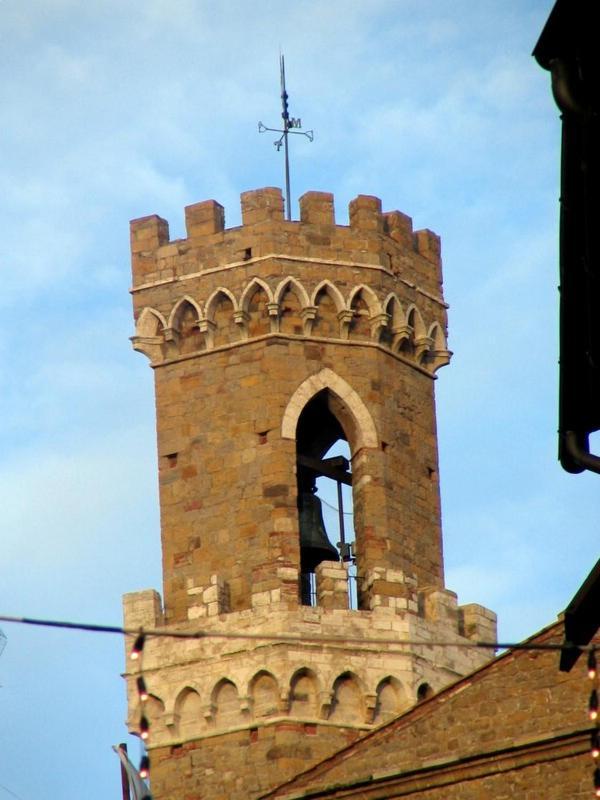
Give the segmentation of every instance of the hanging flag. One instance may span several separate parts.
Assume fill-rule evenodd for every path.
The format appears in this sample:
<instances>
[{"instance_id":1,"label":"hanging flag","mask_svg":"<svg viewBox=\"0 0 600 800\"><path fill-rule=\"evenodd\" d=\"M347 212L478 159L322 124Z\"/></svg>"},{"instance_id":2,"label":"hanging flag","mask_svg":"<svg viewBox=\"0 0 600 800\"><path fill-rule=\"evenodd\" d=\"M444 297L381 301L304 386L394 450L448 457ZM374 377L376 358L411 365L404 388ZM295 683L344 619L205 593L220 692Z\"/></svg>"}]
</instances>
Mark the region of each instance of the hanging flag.
<instances>
[{"instance_id":1,"label":"hanging flag","mask_svg":"<svg viewBox=\"0 0 600 800\"><path fill-rule=\"evenodd\" d=\"M130 761L125 751L119 745L113 745L113 749L117 754L127 775L129 782L131 794L131 800L152 800L152 796L148 787L141 778L137 770Z\"/></svg>"}]
</instances>

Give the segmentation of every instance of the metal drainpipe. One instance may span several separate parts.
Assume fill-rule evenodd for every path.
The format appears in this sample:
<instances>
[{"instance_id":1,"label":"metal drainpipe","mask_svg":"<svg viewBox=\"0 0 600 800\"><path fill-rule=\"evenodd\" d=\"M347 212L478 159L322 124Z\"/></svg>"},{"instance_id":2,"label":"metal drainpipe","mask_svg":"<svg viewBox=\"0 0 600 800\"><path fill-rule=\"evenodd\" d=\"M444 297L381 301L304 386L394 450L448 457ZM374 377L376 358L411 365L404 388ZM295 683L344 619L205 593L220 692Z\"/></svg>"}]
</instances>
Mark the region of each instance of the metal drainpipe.
<instances>
[{"instance_id":1,"label":"metal drainpipe","mask_svg":"<svg viewBox=\"0 0 600 800\"><path fill-rule=\"evenodd\" d=\"M564 435L566 449L573 460L587 470L600 474L600 457L590 453L586 435L585 439L585 443L583 447L580 443L580 438L575 431L566 431Z\"/></svg>"}]
</instances>

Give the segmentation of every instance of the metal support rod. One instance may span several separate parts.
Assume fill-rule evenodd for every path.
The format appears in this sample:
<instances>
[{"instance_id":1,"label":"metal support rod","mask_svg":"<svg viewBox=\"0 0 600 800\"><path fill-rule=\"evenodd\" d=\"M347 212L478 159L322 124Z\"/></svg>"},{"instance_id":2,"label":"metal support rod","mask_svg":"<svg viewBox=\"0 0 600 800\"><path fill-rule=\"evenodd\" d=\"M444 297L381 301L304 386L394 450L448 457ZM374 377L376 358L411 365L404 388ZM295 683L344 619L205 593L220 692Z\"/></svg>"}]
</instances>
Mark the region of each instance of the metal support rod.
<instances>
[{"instance_id":1,"label":"metal support rod","mask_svg":"<svg viewBox=\"0 0 600 800\"><path fill-rule=\"evenodd\" d=\"M283 129L284 149L285 171L286 197L286 219L291 222L291 201L290 178L289 162L288 135L290 124L288 106L288 97L285 84L285 67L283 54L280 54L280 71L281 91L282 109Z\"/></svg>"},{"instance_id":2,"label":"metal support rod","mask_svg":"<svg viewBox=\"0 0 600 800\"><path fill-rule=\"evenodd\" d=\"M291 222L291 200L290 177L289 161L288 142L288 132L286 128L284 135L284 147L285 169L286 197L286 219Z\"/></svg>"},{"instance_id":3,"label":"metal support rod","mask_svg":"<svg viewBox=\"0 0 600 800\"><path fill-rule=\"evenodd\" d=\"M337 488L338 510L339 519L340 541L342 545L345 545L345 530L344 523L343 500L341 484L339 480L336 482ZM346 548L342 548L343 551Z\"/></svg>"},{"instance_id":4,"label":"metal support rod","mask_svg":"<svg viewBox=\"0 0 600 800\"><path fill-rule=\"evenodd\" d=\"M343 504L342 483L338 480L336 481L337 491L339 523L340 544L339 542L343 564L351 563L351 559L349 550L346 546L344 516ZM348 608L352 610L352 602L351 579L349 570L347 568L346 573Z\"/></svg>"},{"instance_id":5,"label":"metal support rod","mask_svg":"<svg viewBox=\"0 0 600 800\"><path fill-rule=\"evenodd\" d=\"M290 117L288 107L288 96L285 83L285 67L283 54L280 54L280 76L282 111L283 129L274 129L266 126L261 122L258 123L258 129L260 133L267 131L276 132L281 134L280 138L273 143L279 152L283 144L284 152L285 171L286 207L286 219L291 222L291 198L289 154L288 139L290 133L305 136L312 142L314 138L314 131L302 131L301 119Z\"/></svg>"}]
</instances>

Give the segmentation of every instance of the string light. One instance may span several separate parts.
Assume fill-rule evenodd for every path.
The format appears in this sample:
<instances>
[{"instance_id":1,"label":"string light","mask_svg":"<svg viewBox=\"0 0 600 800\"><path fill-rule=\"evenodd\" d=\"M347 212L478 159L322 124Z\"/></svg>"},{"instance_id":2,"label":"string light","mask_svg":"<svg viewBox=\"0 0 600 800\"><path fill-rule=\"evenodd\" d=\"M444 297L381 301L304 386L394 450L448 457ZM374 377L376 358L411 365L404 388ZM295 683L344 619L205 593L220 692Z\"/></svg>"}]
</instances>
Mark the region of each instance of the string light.
<instances>
[{"instance_id":1,"label":"string light","mask_svg":"<svg viewBox=\"0 0 600 800\"><path fill-rule=\"evenodd\" d=\"M595 721L598 717L598 693L595 687L590 694L589 705L589 716L590 720Z\"/></svg>"},{"instance_id":2,"label":"string light","mask_svg":"<svg viewBox=\"0 0 600 800\"><path fill-rule=\"evenodd\" d=\"M600 720L598 716L599 708L599 699L598 695L599 683L596 655L596 649L593 645L589 648L587 663L587 672L589 679L593 681L593 687L590 695L588 709L589 719L595 722L595 726L591 733L591 756L598 764L597 760L600 756ZM596 766L594 773L594 788L596 797L600 797L600 767Z\"/></svg>"},{"instance_id":3,"label":"string light","mask_svg":"<svg viewBox=\"0 0 600 800\"><path fill-rule=\"evenodd\" d=\"M596 679L597 671L597 664L595 652L595 649L591 649L589 652L588 657L587 667L588 671L588 677L592 680Z\"/></svg>"},{"instance_id":4,"label":"string light","mask_svg":"<svg viewBox=\"0 0 600 800\"><path fill-rule=\"evenodd\" d=\"M137 667L139 672L136 678L136 685L140 702L140 710L139 735L143 741L147 741L149 737L150 722L143 712L143 705L148 698L148 693L145 680L142 674L143 664L142 665L144 647L146 635L144 631L141 629L135 641L131 652L130 657L137 662Z\"/></svg>"},{"instance_id":5,"label":"string light","mask_svg":"<svg viewBox=\"0 0 600 800\"><path fill-rule=\"evenodd\" d=\"M144 779L148 778L150 770L150 760L148 756L144 755L141 759L139 769L138 771L141 778Z\"/></svg>"},{"instance_id":6,"label":"string light","mask_svg":"<svg viewBox=\"0 0 600 800\"><path fill-rule=\"evenodd\" d=\"M137 637L131 650L130 655L131 660L137 660L140 656L143 650L145 642L145 633L141 632Z\"/></svg>"},{"instance_id":7,"label":"string light","mask_svg":"<svg viewBox=\"0 0 600 800\"><path fill-rule=\"evenodd\" d=\"M592 758L596 759L600 757L600 733L597 727L592 731L591 738L591 752Z\"/></svg>"},{"instance_id":8,"label":"string light","mask_svg":"<svg viewBox=\"0 0 600 800\"><path fill-rule=\"evenodd\" d=\"M139 698L141 702L146 702L149 696L146 686L144 678L142 676L138 676L136 682Z\"/></svg>"},{"instance_id":9,"label":"string light","mask_svg":"<svg viewBox=\"0 0 600 800\"><path fill-rule=\"evenodd\" d=\"M141 672L141 661L146 637L188 639L215 638L241 640L312 642L349 644L347 643L408 646L425 644L422 640L320 636L302 636L290 634L270 635L245 633L232 631L224 632L208 630L183 631L179 630L131 628L0 615L0 622L5 622L99 633L109 633L136 636L130 655L131 660L138 661L138 668ZM565 643L530 641L515 643L472 641L440 641L427 641L428 646L470 648L557 652L565 650ZM597 723L591 734L591 755L594 760L600 758L600 729L598 688L595 684L590 696L588 708L589 719ZM579 650L588 653L587 666L588 677L594 682L598 681L596 645L580 645ZM137 675L136 682L140 702L145 702L149 697L143 675ZM150 725L148 718L142 713L139 724L139 735L142 740L148 741ZM149 775L150 762L148 756L143 756L140 763L139 774L143 779ZM600 798L600 767L596 767L594 773L594 785L595 795Z\"/></svg>"}]
</instances>

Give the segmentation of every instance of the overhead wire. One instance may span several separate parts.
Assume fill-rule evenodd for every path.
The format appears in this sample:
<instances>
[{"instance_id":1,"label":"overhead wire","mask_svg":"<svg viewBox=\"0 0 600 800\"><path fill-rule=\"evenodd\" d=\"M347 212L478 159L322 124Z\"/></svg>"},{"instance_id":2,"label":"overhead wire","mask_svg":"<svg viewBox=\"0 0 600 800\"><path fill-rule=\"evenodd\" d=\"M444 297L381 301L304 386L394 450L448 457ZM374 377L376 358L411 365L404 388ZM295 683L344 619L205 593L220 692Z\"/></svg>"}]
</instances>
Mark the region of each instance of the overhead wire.
<instances>
[{"instance_id":1,"label":"overhead wire","mask_svg":"<svg viewBox=\"0 0 600 800\"><path fill-rule=\"evenodd\" d=\"M448 640L422 640L410 639L296 634L252 633L237 631L220 631L204 629L197 629L188 631L159 628L129 627L41 619L4 615L0 615L0 621L9 623L74 630L95 633L110 633L137 637L132 652L143 649L143 642L146 638L199 639L220 639L289 642L293 643L356 644L471 648L542 651L560 651L575 647L584 652L590 652L596 648L592 645L580 645L573 643L529 642L454 641Z\"/></svg>"},{"instance_id":2,"label":"overhead wire","mask_svg":"<svg viewBox=\"0 0 600 800\"><path fill-rule=\"evenodd\" d=\"M317 494L317 496L321 502L323 504L333 510L339 513L339 508L325 500L321 495ZM355 512L351 511L342 511L343 515L346 516L353 517Z\"/></svg>"},{"instance_id":3,"label":"overhead wire","mask_svg":"<svg viewBox=\"0 0 600 800\"><path fill-rule=\"evenodd\" d=\"M18 800L24 800L20 796L4 785L0 783L0 789Z\"/></svg>"},{"instance_id":4,"label":"overhead wire","mask_svg":"<svg viewBox=\"0 0 600 800\"><path fill-rule=\"evenodd\" d=\"M388 638L307 635L256 633L249 633L238 631L216 631L201 629L187 631L140 627L134 628L118 626L0 615L1 622L93 633L107 633L135 637L129 656L135 665L134 674L138 700L138 735L143 748L137 773L137 777L145 792L142 796L148 800L152 797L144 781L150 777L151 761L145 748L150 734L150 722L145 709L149 694L143 674L143 662L144 646L149 638L251 640L298 643L341 644L383 645L404 647L411 646L474 648L537 651L559 651L575 647L588 654L588 675L593 682L588 714L595 725L591 738L591 753L596 765L600 750L600 721L598 717L598 674L596 660L596 645L577 645L566 643L528 641L516 643L509 643L474 641L421 640ZM600 798L600 768L595 766L593 776L595 795ZM18 796L0 784L1 788L19 800Z\"/></svg>"}]
</instances>

